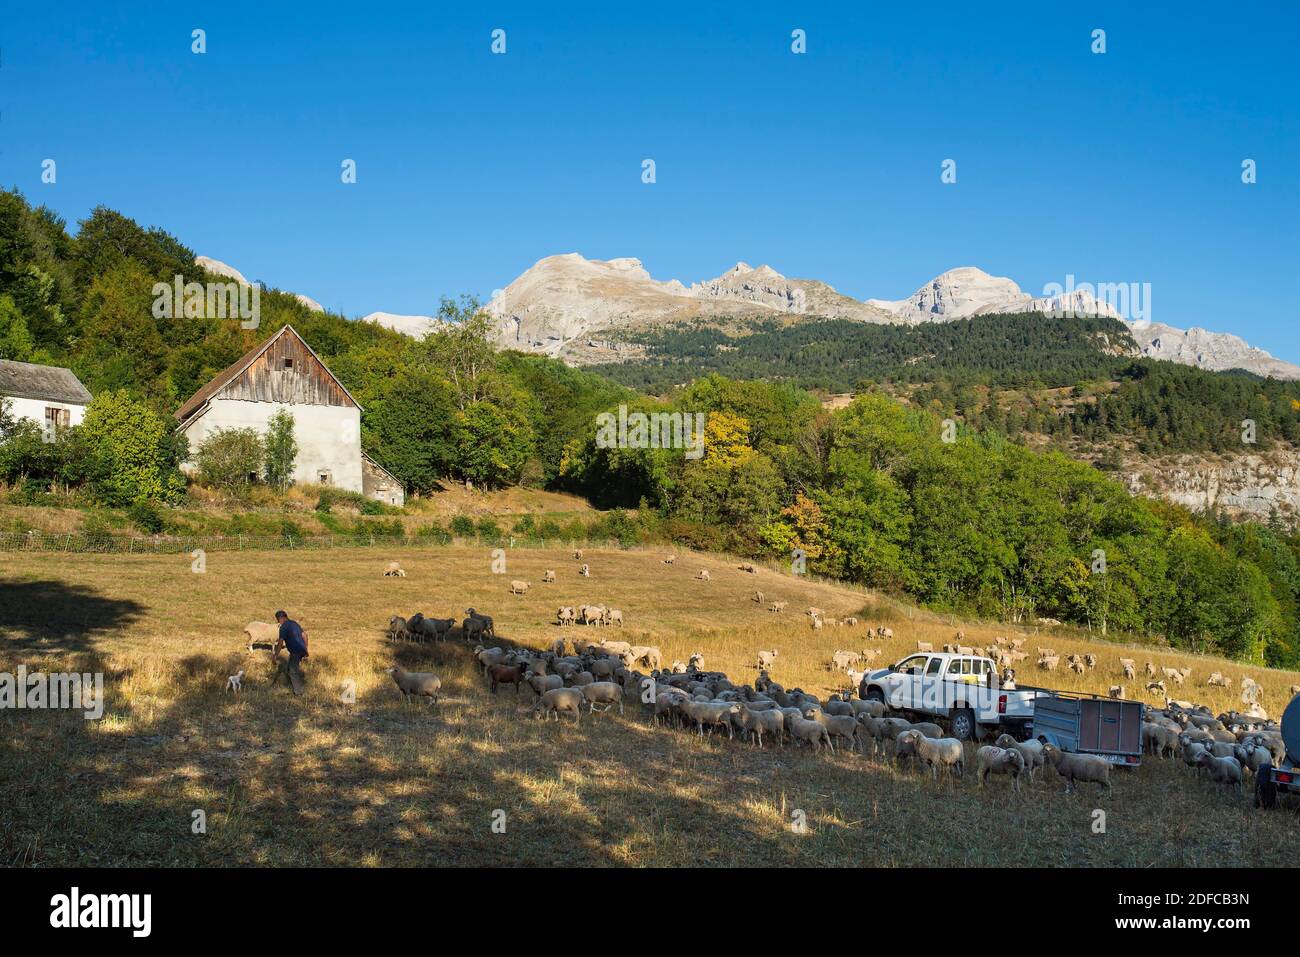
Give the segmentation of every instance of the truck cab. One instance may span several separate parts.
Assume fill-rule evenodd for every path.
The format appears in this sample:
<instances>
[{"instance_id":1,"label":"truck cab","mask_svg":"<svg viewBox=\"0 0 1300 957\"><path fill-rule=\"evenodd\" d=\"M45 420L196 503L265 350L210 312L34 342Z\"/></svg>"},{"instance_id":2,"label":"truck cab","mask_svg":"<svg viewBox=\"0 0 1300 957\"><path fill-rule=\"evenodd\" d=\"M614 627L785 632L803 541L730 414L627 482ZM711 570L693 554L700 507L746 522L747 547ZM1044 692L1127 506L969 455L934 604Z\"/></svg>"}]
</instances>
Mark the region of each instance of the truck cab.
<instances>
[{"instance_id":1,"label":"truck cab","mask_svg":"<svg viewBox=\"0 0 1300 957\"><path fill-rule=\"evenodd\" d=\"M994 661L986 657L948 653L920 652L908 656L892 666L867 673L860 683L860 697L882 701L893 710L949 721L953 736L963 740L975 740L988 733L1006 731L1022 737L1033 714L1032 693L1002 687Z\"/></svg>"}]
</instances>

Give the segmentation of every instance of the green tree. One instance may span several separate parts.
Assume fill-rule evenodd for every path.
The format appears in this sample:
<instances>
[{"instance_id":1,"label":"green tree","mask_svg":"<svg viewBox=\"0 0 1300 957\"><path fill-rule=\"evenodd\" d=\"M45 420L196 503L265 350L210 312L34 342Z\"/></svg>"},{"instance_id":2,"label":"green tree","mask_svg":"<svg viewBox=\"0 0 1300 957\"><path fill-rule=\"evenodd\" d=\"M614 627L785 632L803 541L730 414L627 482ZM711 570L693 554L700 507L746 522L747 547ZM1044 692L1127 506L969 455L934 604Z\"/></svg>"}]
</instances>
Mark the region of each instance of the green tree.
<instances>
[{"instance_id":1,"label":"green tree","mask_svg":"<svg viewBox=\"0 0 1300 957\"><path fill-rule=\"evenodd\" d=\"M280 409L269 418L267 431L262 443L264 450L264 473L266 482L272 487L282 491L292 483L295 465L299 449L295 436L295 423L293 415L286 409Z\"/></svg>"},{"instance_id":2,"label":"green tree","mask_svg":"<svg viewBox=\"0 0 1300 957\"><path fill-rule=\"evenodd\" d=\"M267 460L265 444L255 429L248 428L234 429L216 429L203 440L194 456L200 481L210 487L226 489L238 489L249 485L260 471Z\"/></svg>"},{"instance_id":3,"label":"green tree","mask_svg":"<svg viewBox=\"0 0 1300 957\"><path fill-rule=\"evenodd\" d=\"M79 430L102 458L103 470L97 484L96 493L106 504L122 506L144 501L174 501L184 492L185 482L178 468L188 453L184 438L174 431L172 422L155 413L122 390L99 394L91 403Z\"/></svg>"}]
</instances>

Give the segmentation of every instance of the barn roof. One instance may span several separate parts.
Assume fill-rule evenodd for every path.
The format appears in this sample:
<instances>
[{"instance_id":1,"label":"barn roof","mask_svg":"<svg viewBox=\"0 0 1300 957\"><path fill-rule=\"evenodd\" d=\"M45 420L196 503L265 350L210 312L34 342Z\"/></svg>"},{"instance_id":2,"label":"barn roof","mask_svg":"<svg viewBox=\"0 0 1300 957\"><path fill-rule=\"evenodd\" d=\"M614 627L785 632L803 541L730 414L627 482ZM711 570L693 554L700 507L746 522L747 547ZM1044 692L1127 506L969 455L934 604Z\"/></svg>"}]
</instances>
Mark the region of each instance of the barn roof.
<instances>
[{"instance_id":1,"label":"barn roof","mask_svg":"<svg viewBox=\"0 0 1300 957\"><path fill-rule=\"evenodd\" d=\"M0 360L0 395L13 398L28 398L88 405L93 397L72 371L66 368L41 365L9 360Z\"/></svg>"},{"instance_id":2,"label":"barn roof","mask_svg":"<svg viewBox=\"0 0 1300 957\"><path fill-rule=\"evenodd\" d=\"M329 377L359 410L360 405L342 383L334 375L310 346L290 325L286 324L277 332L245 354L217 375L178 409L174 416L183 424L205 407L209 400L242 374L277 341L287 333L297 339L317 361Z\"/></svg>"}]
</instances>

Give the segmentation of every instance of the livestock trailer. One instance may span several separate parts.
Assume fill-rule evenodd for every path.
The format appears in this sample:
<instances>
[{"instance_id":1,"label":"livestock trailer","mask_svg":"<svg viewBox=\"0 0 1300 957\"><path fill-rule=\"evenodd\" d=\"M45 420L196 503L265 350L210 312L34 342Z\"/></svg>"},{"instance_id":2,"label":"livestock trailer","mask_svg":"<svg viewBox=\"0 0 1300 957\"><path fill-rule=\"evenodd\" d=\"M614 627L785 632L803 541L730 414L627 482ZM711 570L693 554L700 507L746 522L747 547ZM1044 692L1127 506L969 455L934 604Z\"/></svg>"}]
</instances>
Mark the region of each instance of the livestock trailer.
<instances>
[{"instance_id":1,"label":"livestock trailer","mask_svg":"<svg viewBox=\"0 0 1300 957\"><path fill-rule=\"evenodd\" d=\"M1118 766L1135 767L1140 764L1142 749L1142 729L1144 706L1143 702L1105 698L1093 695L1060 691L1046 691L1035 696L1031 735L1064 751L1097 755Z\"/></svg>"},{"instance_id":2,"label":"livestock trailer","mask_svg":"<svg viewBox=\"0 0 1300 957\"><path fill-rule=\"evenodd\" d=\"M1260 767L1256 776L1255 806L1268 809L1275 806L1278 793L1300 794L1300 695L1296 695L1284 710L1281 722L1281 733L1287 753L1277 767L1267 764Z\"/></svg>"}]
</instances>

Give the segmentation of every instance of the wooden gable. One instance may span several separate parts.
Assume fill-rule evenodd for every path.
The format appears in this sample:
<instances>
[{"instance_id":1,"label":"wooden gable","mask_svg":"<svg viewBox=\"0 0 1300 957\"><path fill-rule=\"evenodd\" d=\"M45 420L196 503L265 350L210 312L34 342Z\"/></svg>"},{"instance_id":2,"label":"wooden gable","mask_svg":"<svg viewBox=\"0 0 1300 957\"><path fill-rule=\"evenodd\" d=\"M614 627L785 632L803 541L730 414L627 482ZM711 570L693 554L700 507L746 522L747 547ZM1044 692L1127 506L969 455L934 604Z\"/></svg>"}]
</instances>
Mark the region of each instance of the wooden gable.
<instances>
[{"instance_id":1,"label":"wooden gable","mask_svg":"<svg viewBox=\"0 0 1300 957\"><path fill-rule=\"evenodd\" d=\"M183 405L176 415L184 423L214 398L302 405L359 406L346 389L291 326L286 325L268 340L252 350L217 376Z\"/></svg>"}]
</instances>

